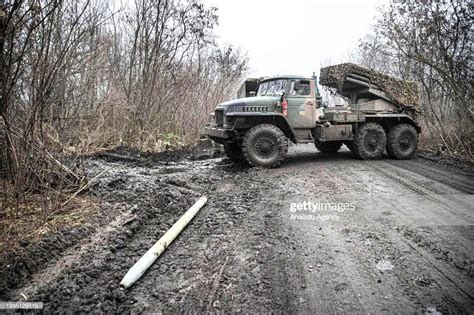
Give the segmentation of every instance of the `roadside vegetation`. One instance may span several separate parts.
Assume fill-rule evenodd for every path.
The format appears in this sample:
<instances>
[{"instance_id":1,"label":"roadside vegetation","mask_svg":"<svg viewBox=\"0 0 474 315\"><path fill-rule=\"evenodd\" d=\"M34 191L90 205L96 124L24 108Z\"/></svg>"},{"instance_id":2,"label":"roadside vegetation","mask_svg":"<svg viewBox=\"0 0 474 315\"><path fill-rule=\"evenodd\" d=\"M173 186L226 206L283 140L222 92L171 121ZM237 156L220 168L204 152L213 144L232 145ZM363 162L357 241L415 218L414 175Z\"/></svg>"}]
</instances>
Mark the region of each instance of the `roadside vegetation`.
<instances>
[{"instance_id":1,"label":"roadside vegetation","mask_svg":"<svg viewBox=\"0 0 474 315\"><path fill-rule=\"evenodd\" d=\"M2 193L0 204L0 231L3 249L13 242L26 225L42 234L39 228L54 221L56 227L68 223L72 204L90 204L90 199L81 200L80 193L90 187L81 161L81 156L120 146L134 147L141 150L158 151L195 142L215 104L227 98L244 75L247 65L247 58L230 46L219 46L214 39L213 30L218 22L217 9L203 5L200 0L139 0L127 2L100 0L39 0L35 1L13 0L6 2L1 11L0 65L1 69L0 130L1 157L0 162Z\"/></svg>"},{"instance_id":2,"label":"roadside vegetation","mask_svg":"<svg viewBox=\"0 0 474 315\"><path fill-rule=\"evenodd\" d=\"M474 134L473 75L472 70L474 65L472 39L473 39L472 20L474 5L468 1L445 0L447 1L399 1L381 9L372 33L361 40L355 62L363 66L407 80L417 82L420 88L422 103L420 119L422 123L423 131L420 138L420 145L422 149L474 162Z\"/></svg>"}]
</instances>

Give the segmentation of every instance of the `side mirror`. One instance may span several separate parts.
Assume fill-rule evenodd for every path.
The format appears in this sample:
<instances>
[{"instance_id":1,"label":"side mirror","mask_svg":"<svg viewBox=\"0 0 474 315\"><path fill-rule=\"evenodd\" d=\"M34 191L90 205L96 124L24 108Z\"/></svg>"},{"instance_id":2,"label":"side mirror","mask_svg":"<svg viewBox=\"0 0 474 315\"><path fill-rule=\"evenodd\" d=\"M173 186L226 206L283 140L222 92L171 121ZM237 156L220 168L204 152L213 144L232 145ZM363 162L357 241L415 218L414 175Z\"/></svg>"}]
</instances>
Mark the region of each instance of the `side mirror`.
<instances>
[{"instance_id":1,"label":"side mirror","mask_svg":"<svg viewBox=\"0 0 474 315\"><path fill-rule=\"evenodd\" d=\"M256 95L256 92L254 91L250 91L249 94L250 97L252 97Z\"/></svg>"}]
</instances>

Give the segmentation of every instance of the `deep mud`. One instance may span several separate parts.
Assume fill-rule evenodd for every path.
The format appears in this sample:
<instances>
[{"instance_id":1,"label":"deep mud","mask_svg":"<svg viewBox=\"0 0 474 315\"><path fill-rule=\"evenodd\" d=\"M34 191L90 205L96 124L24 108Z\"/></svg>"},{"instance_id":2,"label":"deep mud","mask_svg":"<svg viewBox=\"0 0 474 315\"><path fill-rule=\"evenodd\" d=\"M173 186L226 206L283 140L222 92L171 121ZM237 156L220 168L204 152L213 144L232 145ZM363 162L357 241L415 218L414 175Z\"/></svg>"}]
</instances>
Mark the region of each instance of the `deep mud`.
<instances>
[{"instance_id":1,"label":"deep mud","mask_svg":"<svg viewBox=\"0 0 474 315\"><path fill-rule=\"evenodd\" d=\"M389 160L367 162L353 159L346 150L335 156L324 156L311 146L291 147L290 158L277 169L267 170L232 164L213 149L161 154L146 154L124 148L87 158L87 168L91 178L106 170L91 191L101 202L101 220L78 231L63 231L43 245L27 246L24 251L34 251L34 257L16 260L23 268L10 266L8 275L2 274L4 284L0 299L14 301L43 301L46 312L122 312L231 311L252 312L271 311L296 312L418 312L473 313L473 291L474 215L472 210L474 181L472 169L449 166L422 158L402 162ZM143 277L127 291L120 290L119 282L131 266L202 194L208 196L209 202ZM316 204L350 204L349 209L297 209L296 205L304 202Z\"/></svg>"}]
</instances>

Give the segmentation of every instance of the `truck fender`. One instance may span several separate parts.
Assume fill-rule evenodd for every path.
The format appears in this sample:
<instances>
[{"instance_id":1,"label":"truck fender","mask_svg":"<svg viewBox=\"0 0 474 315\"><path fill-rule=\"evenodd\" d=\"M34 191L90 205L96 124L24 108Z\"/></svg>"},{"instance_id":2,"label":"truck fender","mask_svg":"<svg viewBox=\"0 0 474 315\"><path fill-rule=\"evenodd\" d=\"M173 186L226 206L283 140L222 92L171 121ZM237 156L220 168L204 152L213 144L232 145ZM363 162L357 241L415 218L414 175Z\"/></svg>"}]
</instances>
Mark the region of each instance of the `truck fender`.
<instances>
[{"instance_id":1,"label":"truck fender","mask_svg":"<svg viewBox=\"0 0 474 315\"><path fill-rule=\"evenodd\" d=\"M284 115L277 113L260 114L256 115L251 113L240 113L230 115L235 118L235 130L247 130L259 124L272 124L276 126L282 130L287 138L289 138L292 142L296 143L296 139L295 134L293 129L288 122L287 118Z\"/></svg>"}]
</instances>

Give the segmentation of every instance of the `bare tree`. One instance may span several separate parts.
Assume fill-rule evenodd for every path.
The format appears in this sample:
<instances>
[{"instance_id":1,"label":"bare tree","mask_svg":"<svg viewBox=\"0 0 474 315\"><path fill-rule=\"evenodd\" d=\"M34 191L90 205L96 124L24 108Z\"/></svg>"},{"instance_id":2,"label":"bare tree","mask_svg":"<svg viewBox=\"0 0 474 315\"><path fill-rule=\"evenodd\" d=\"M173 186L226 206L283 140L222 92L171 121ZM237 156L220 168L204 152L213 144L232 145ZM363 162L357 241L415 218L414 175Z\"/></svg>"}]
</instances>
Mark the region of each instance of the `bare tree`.
<instances>
[{"instance_id":1,"label":"bare tree","mask_svg":"<svg viewBox=\"0 0 474 315\"><path fill-rule=\"evenodd\" d=\"M450 1L426 1L422 2L406 1L392 4L383 11L373 33L367 36L360 44L360 63L367 66L395 75L404 79L417 81L421 87L425 128L430 132L425 135L426 144L431 146L435 143L453 155L461 154L472 159L474 133L473 129L474 109L472 102L473 93L472 68L473 62L471 38L472 20L472 4L462 1L448 0Z\"/></svg>"},{"instance_id":2,"label":"bare tree","mask_svg":"<svg viewBox=\"0 0 474 315\"><path fill-rule=\"evenodd\" d=\"M20 202L22 197L30 193L48 194L49 208L55 208L66 195L82 189L86 183L79 159L85 153L121 145L135 146L141 149L161 150L174 142L190 143L196 139L213 106L229 96L246 71L246 57L229 47L218 47L214 41L212 31L217 22L217 9L205 7L199 0L137 0L131 5L119 8L113 0L10 0L0 11L0 46L1 88L0 111L1 163L9 191L3 195Z\"/></svg>"}]
</instances>

